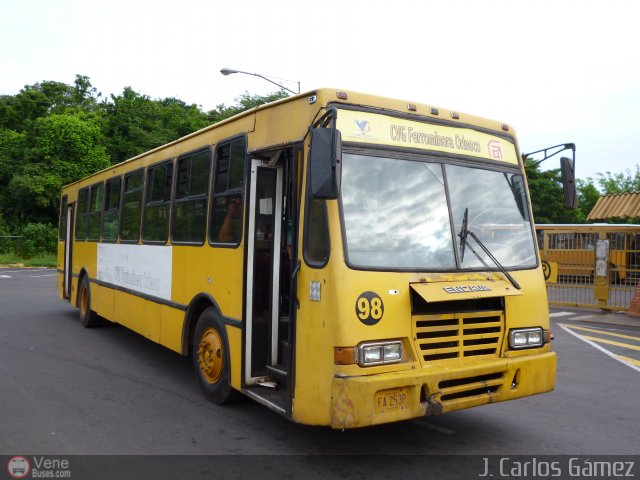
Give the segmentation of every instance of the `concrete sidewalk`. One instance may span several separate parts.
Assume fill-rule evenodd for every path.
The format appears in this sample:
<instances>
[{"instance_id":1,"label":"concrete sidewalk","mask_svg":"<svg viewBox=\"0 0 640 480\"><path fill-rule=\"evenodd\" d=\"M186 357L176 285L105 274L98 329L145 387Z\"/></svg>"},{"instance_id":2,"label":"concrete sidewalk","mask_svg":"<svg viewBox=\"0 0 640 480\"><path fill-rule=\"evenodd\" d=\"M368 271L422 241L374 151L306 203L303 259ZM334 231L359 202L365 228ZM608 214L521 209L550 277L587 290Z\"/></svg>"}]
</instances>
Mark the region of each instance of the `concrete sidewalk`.
<instances>
[{"instance_id":1,"label":"concrete sidewalk","mask_svg":"<svg viewBox=\"0 0 640 480\"><path fill-rule=\"evenodd\" d=\"M629 315L624 311L610 312L604 312L598 309L589 309L559 306L550 306L551 314L555 311L573 311L582 316L570 318L573 320L578 320L582 322L593 323L598 323L623 326L630 326L640 328L640 317L636 317Z\"/></svg>"}]
</instances>

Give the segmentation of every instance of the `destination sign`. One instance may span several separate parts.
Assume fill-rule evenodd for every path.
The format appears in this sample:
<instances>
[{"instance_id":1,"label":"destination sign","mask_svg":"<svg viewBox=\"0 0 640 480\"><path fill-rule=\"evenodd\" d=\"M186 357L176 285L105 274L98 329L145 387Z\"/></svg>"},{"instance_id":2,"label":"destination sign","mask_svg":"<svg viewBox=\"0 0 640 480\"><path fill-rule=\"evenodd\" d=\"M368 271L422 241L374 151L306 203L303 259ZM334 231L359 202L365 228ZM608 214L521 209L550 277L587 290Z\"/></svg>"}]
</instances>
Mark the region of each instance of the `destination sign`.
<instances>
[{"instance_id":1,"label":"destination sign","mask_svg":"<svg viewBox=\"0 0 640 480\"><path fill-rule=\"evenodd\" d=\"M373 144L414 148L456 154L470 155L484 159L504 162L518 165L518 159L514 144L505 138L467 128L452 127L421 122L374 113L346 110L339 110L337 123L337 127L341 132L343 141L349 141Z\"/></svg>"}]
</instances>

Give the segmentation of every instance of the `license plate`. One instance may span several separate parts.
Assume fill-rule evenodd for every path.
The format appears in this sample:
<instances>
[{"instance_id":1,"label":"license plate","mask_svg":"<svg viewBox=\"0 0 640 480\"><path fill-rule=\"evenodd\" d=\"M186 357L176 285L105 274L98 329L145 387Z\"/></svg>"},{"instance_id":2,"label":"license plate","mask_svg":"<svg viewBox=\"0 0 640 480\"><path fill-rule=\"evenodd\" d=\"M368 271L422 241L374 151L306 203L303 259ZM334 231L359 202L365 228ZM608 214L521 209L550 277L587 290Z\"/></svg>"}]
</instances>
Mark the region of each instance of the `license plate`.
<instances>
[{"instance_id":1,"label":"license plate","mask_svg":"<svg viewBox=\"0 0 640 480\"><path fill-rule=\"evenodd\" d=\"M404 409L406 405L409 391L408 388L396 388L392 389L377 391L374 397L374 409L376 413L383 413L389 411Z\"/></svg>"}]
</instances>

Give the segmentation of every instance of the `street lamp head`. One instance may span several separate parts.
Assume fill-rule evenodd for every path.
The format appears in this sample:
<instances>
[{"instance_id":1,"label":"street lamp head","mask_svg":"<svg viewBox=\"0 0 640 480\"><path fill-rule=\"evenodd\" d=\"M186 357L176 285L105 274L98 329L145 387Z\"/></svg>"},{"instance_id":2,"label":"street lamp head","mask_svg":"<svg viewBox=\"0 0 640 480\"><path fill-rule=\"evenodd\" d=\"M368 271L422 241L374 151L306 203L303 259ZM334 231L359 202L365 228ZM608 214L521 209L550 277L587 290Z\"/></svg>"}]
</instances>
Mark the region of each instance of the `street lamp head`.
<instances>
[{"instance_id":1,"label":"street lamp head","mask_svg":"<svg viewBox=\"0 0 640 480\"><path fill-rule=\"evenodd\" d=\"M226 76L231 74L238 73L239 73L239 71L234 69L228 68L224 68L220 70L220 73Z\"/></svg>"},{"instance_id":2,"label":"street lamp head","mask_svg":"<svg viewBox=\"0 0 640 480\"><path fill-rule=\"evenodd\" d=\"M276 82L270 78L261 74L257 73L252 73L229 68L221 68L220 73L226 76L231 75L229 74L239 73L258 77L263 79L277 86L282 89L287 91L295 95L300 93L300 82L297 82L298 86L298 93L284 86L280 83Z\"/></svg>"}]
</instances>

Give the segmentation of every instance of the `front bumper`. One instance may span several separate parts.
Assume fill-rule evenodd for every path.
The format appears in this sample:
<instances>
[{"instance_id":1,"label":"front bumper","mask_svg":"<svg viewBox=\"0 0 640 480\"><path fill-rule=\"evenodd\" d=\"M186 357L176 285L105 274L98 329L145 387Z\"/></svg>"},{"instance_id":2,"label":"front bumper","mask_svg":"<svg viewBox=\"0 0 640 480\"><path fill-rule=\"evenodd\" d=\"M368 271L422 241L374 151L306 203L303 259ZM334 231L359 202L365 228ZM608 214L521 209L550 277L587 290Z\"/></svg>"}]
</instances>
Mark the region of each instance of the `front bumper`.
<instances>
[{"instance_id":1,"label":"front bumper","mask_svg":"<svg viewBox=\"0 0 640 480\"><path fill-rule=\"evenodd\" d=\"M519 398L553 390L556 376L556 352L546 352L538 354L509 358L470 360L457 364L435 362L429 366L416 370L352 377L337 377L333 379L332 412L332 427L337 429L354 428L403 420L438 413L445 413L476 406Z\"/></svg>"}]
</instances>

